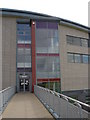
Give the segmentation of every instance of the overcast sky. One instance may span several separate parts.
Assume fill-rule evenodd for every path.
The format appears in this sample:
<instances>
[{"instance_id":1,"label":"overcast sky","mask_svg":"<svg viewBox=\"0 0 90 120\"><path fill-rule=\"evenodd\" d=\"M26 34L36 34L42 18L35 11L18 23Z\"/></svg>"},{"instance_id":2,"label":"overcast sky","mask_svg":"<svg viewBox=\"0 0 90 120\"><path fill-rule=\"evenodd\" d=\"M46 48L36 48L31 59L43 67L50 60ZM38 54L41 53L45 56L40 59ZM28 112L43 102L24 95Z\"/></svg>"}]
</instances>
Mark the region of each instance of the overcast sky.
<instances>
[{"instance_id":1,"label":"overcast sky","mask_svg":"<svg viewBox=\"0 0 90 120\"><path fill-rule=\"evenodd\" d=\"M70 20L84 25L88 26L88 4L89 0L0 0L0 8L9 8L22 10L26 10L36 12L47 14L62 18Z\"/></svg>"}]
</instances>

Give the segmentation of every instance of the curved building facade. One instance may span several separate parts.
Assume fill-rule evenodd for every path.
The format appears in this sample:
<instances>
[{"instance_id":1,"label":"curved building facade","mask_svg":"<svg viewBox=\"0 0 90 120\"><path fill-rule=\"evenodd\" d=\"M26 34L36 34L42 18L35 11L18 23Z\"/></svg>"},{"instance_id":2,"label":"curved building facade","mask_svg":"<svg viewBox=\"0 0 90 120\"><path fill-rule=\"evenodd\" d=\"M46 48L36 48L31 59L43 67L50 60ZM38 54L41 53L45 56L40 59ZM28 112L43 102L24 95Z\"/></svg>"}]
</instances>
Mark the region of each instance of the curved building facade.
<instances>
[{"instance_id":1,"label":"curved building facade","mask_svg":"<svg viewBox=\"0 0 90 120\"><path fill-rule=\"evenodd\" d=\"M34 85L37 85L45 87L58 92L62 92L68 95L80 98L83 94L89 90L89 71L88 67L90 63L90 59L89 46L90 40L89 36L90 28L87 27L64 19L42 14L26 11L15 10L9 9L0 9L0 24L1 28L0 32L1 36L1 49L1 58L0 62L1 68L1 83L2 85L0 89L5 89L12 86L16 86L16 91L18 92L25 91L34 92Z\"/></svg>"}]
</instances>

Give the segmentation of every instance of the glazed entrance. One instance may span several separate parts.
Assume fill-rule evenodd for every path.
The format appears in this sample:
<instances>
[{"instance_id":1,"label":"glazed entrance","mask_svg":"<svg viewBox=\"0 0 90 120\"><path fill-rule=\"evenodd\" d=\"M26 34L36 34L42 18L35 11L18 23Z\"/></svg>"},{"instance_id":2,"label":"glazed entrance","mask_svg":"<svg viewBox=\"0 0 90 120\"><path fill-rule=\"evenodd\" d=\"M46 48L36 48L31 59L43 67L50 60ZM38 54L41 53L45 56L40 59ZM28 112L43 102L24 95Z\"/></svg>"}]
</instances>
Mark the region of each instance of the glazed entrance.
<instances>
[{"instance_id":1,"label":"glazed entrance","mask_svg":"<svg viewBox=\"0 0 90 120\"><path fill-rule=\"evenodd\" d=\"M31 57L31 28L29 23L17 23L17 92L22 92L22 91L26 92L24 91L30 91L31 93L32 89L32 72Z\"/></svg>"},{"instance_id":2,"label":"glazed entrance","mask_svg":"<svg viewBox=\"0 0 90 120\"><path fill-rule=\"evenodd\" d=\"M27 91L30 91L30 77L26 74L22 75L20 75L19 78L19 83L20 91L25 91L23 92Z\"/></svg>"}]
</instances>

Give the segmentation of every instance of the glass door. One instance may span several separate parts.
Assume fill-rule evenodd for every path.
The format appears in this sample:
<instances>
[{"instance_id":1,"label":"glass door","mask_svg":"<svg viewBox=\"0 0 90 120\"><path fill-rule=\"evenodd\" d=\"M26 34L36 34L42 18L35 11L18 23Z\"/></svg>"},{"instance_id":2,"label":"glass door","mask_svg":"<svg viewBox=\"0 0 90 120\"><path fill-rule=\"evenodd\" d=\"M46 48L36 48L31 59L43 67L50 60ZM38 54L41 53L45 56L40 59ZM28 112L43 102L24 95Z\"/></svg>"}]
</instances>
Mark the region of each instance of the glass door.
<instances>
[{"instance_id":1,"label":"glass door","mask_svg":"<svg viewBox=\"0 0 90 120\"><path fill-rule=\"evenodd\" d=\"M20 88L20 90L21 92L25 90L24 79L20 79L20 84L19 82Z\"/></svg>"},{"instance_id":2,"label":"glass door","mask_svg":"<svg viewBox=\"0 0 90 120\"><path fill-rule=\"evenodd\" d=\"M22 92L29 91L29 79L20 79L20 92Z\"/></svg>"},{"instance_id":3,"label":"glass door","mask_svg":"<svg viewBox=\"0 0 90 120\"><path fill-rule=\"evenodd\" d=\"M25 79L25 91L29 91L29 79Z\"/></svg>"}]
</instances>

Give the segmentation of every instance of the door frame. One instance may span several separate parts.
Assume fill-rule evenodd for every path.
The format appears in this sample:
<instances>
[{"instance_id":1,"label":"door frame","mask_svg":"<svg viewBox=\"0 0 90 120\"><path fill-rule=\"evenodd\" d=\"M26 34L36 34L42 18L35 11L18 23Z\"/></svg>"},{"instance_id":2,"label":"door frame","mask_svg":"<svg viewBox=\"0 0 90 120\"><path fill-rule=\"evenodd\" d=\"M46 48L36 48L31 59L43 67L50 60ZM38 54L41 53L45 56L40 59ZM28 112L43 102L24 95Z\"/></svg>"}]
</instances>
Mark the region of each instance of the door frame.
<instances>
[{"instance_id":1,"label":"door frame","mask_svg":"<svg viewBox=\"0 0 90 120\"><path fill-rule=\"evenodd\" d=\"M23 85L23 90L21 91L20 88L20 82L21 78L19 78L19 92L20 92L26 92L26 83L25 85L26 79L24 78L22 79L24 84ZM28 84L29 89L28 92L30 92L30 79L28 77L29 86Z\"/></svg>"}]
</instances>

